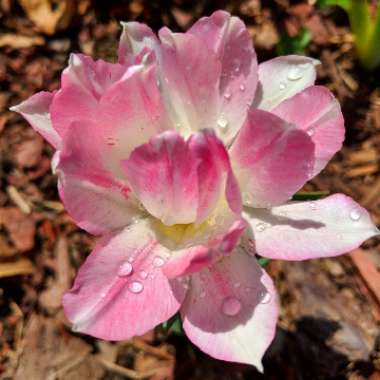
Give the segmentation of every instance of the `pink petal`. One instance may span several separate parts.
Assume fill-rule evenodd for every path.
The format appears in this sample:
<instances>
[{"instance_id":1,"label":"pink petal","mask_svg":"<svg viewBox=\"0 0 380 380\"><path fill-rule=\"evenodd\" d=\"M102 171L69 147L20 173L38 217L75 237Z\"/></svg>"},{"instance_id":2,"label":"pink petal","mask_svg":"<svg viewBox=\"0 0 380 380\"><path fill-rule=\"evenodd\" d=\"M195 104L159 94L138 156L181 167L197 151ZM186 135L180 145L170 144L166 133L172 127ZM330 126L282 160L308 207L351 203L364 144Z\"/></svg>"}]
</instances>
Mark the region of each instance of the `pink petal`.
<instances>
[{"instance_id":1,"label":"pink petal","mask_svg":"<svg viewBox=\"0 0 380 380\"><path fill-rule=\"evenodd\" d=\"M317 60L302 56L290 55L275 58L260 64L259 67L259 83L254 102L254 107L264 110L271 110L283 101L293 96L308 87L314 84L316 77L316 73L315 66L321 63Z\"/></svg>"},{"instance_id":2,"label":"pink petal","mask_svg":"<svg viewBox=\"0 0 380 380\"><path fill-rule=\"evenodd\" d=\"M167 225L196 223L202 223L214 209L226 187L226 175L230 170L227 152L221 142L217 140L214 134L206 131L192 136L187 142L175 131L169 131L152 138L150 142L135 149L128 159L124 161L126 176L132 189L149 213L153 215Z\"/></svg>"},{"instance_id":3,"label":"pink petal","mask_svg":"<svg viewBox=\"0 0 380 380\"><path fill-rule=\"evenodd\" d=\"M295 260L300 260L341 255L357 247L365 240L380 233L371 220L368 212L347 196L340 194L336 194L321 200L309 202L293 202L267 210L261 209L247 209L247 218L252 228L257 253L263 256L276 259Z\"/></svg>"},{"instance_id":4,"label":"pink petal","mask_svg":"<svg viewBox=\"0 0 380 380\"><path fill-rule=\"evenodd\" d=\"M257 71L258 71L256 54L254 50L251 37L247 29L242 20L237 17L231 16L228 12L222 11L216 11L209 17L203 17L192 26L188 32L195 35L203 41L209 49L215 52L222 65L221 77L219 86L220 94L220 122L222 127L219 131L221 138L227 142L236 134L242 125L245 119L248 105L252 104L256 89L258 77ZM224 122L227 122L227 126L223 127Z\"/></svg>"},{"instance_id":5,"label":"pink petal","mask_svg":"<svg viewBox=\"0 0 380 380\"><path fill-rule=\"evenodd\" d=\"M49 108L56 92L51 93L49 92L39 92L16 106L11 107L11 111L18 112L30 123L32 127L46 139L54 148L58 149L61 142L61 138L53 127L51 121Z\"/></svg>"},{"instance_id":6,"label":"pink petal","mask_svg":"<svg viewBox=\"0 0 380 380\"><path fill-rule=\"evenodd\" d=\"M171 33L167 28L162 28L159 33L162 44L160 54L160 84L162 95L165 99L172 126L185 137L191 136L192 131L216 127L218 114L219 90L219 82L221 66L214 52L208 49L200 38L190 34Z\"/></svg>"},{"instance_id":7,"label":"pink petal","mask_svg":"<svg viewBox=\"0 0 380 380\"><path fill-rule=\"evenodd\" d=\"M314 145L307 133L296 128L276 116L265 111L250 110L246 123L241 130L233 144L230 153L231 162L242 192L243 203L255 207L267 207L271 205L281 204L299 190L310 177L314 163Z\"/></svg>"},{"instance_id":8,"label":"pink petal","mask_svg":"<svg viewBox=\"0 0 380 380\"><path fill-rule=\"evenodd\" d=\"M112 146L106 146L107 142L100 133L96 133L97 126L94 122L86 121L79 121L72 124L67 132L61 152L55 160L55 170L59 177L59 190L61 198L67 210L80 227L96 235L105 233L127 225L139 216L141 212L137 201L123 182L119 181L106 169L105 156L112 154Z\"/></svg>"},{"instance_id":9,"label":"pink petal","mask_svg":"<svg viewBox=\"0 0 380 380\"><path fill-rule=\"evenodd\" d=\"M261 359L274 337L278 313L277 298L273 284L270 278L258 265L255 258L249 256L241 251L236 250L234 254L221 260L213 266L205 268L191 277L190 289L181 309L184 330L191 341L203 351L215 358L235 362L252 364L262 371Z\"/></svg>"},{"instance_id":10,"label":"pink petal","mask_svg":"<svg viewBox=\"0 0 380 380\"><path fill-rule=\"evenodd\" d=\"M177 312L185 295L185 289L177 283L169 281L162 273L160 268L157 264L158 260L162 260L168 253L166 249L158 245L150 228L148 221L141 221L115 234L102 238L80 269L72 289L64 294L63 303L66 316L73 324L73 329L105 340L125 340L137 335L141 335L169 318Z\"/></svg>"},{"instance_id":11,"label":"pink petal","mask_svg":"<svg viewBox=\"0 0 380 380\"><path fill-rule=\"evenodd\" d=\"M153 32L147 25L137 22L131 21L133 22L122 22L121 24L123 29L120 38L118 52L119 62L123 64L129 64L133 62L139 62L146 53L152 52L158 43L158 39Z\"/></svg>"},{"instance_id":12,"label":"pink petal","mask_svg":"<svg viewBox=\"0 0 380 380\"><path fill-rule=\"evenodd\" d=\"M234 249L238 243L247 225L245 221L237 215L226 209L219 210L211 218L212 222L206 222L197 228L191 227L184 231L182 236L179 236L177 243L176 249L172 249L172 253L170 258L164 266L163 271L168 278L175 278L181 276L186 276L196 272L206 266L210 265L220 259L220 257L230 254ZM159 234L161 241L165 242L165 236Z\"/></svg>"},{"instance_id":13,"label":"pink petal","mask_svg":"<svg viewBox=\"0 0 380 380\"><path fill-rule=\"evenodd\" d=\"M71 54L68 67L62 72L61 88L55 97L51 107L52 121L54 126L62 137L73 121L88 119L91 120L96 120L96 114L98 107L98 102L102 96L114 83L118 82L127 71L127 67L122 65L109 63L101 60L93 61L92 58L79 54Z\"/></svg>"},{"instance_id":14,"label":"pink petal","mask_svg":"<svg viewBox=\"0 0 380 380\"><path fill-rule=\"evenodd\" d=\"M338 102L327 88L320 86L312 86L284 101L271 111L273 113L308 133L315 145L315 155L316 157L314 170L312 176L317 175L326 165L335 153L341 149L344 138L344 119Z\"/></svg>"}]
</instances>

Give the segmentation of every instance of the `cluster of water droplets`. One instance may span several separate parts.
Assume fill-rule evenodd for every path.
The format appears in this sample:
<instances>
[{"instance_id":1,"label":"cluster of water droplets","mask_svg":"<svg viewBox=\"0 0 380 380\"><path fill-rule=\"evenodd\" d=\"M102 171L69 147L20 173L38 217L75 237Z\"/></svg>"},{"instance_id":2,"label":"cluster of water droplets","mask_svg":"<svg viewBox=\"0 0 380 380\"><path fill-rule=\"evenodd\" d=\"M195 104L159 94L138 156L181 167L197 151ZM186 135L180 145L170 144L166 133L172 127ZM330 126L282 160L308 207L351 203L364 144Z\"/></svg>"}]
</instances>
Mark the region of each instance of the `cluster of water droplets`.
<instances>
[{"instance_id":1,"label":"cluster of water droplets","mask_svg":"<svg viewBox=\"0 0 380 380\"><path fill-rule=\"evenodd\" d=\"M165 263L165 259L160 256L155 256L151 262L151 266L153 269L151 274L144 270L140 270L135 273L134 266L134 258L128 258L128 260L123 262L119 267L117 273L118 277L124 277L131 278L127 285L128 290L132 293L136 294L141 293L144 289L144 280L148 279L148 277L152 279L154 278L154 270L162 267Z\"/></svg>"},{"instance_id":2,"label":"cluster of water droplets","mask_svg":"<svg viewBox=\"0 0 380 380\"><path fill-rule=\"evenodd\" d=\"M281 91L286 89L288 85L288 81L292 82L297 81L301 79L305 76L306 73L308 68L310 68L311 62L303 62L305 63L300 63L295 65L290 68L288 72L285 80L280 81L279 87Z\"/></svg>"}]
</instances>

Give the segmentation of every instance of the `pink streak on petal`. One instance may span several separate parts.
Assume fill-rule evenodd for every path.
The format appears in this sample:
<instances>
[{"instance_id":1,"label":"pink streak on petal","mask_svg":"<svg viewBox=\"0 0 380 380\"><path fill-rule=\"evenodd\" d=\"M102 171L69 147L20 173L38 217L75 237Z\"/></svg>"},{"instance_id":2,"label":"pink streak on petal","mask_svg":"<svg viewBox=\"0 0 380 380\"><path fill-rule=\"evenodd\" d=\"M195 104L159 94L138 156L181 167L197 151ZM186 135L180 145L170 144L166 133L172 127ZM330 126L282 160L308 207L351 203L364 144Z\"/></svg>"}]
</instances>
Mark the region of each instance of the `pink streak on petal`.
<instances>
[{"instance_id":1,"label":"pink streak on petal","mask_svg":"<svg viewBox=\"0 0 380 380\"><path fill-rule=\"evenodd\" d=\"M340 106L338 102L327 88L320 86L311 86L291 98L284 101L271 111L273 113L308 133L315 145L315 154L316 158L314 170L312 176L317 175L326 165L335 153L341 149L344 138L344 121Z\"/></svg>"},{"instance_id":2,"label":"pink streak on petal","mask_svg":"<svg viewBox=\"0 0 380 380\"><path fill-rule=\"evenodd\" d=\"M216 11L209 17L204 17L199 20L189 29L188 33L192 34L202 39L207 47L211 50L215 52L222 66L219 88L220 96L220 112L229 123L229 127L226 133L221 133L220 137L227 142L236 134L242 125L246 116L248 105L252 103L255 94L258 78L258 70L256 54L252 43L252 39L247 29L242 20L237 17L231 16L228 12L222 11Z\"/></svg>"},{"instance_id":3,"label":"pink streak on petal","mask_svg":"<svg viewBox=\"0 0 380 380\"><path fill-rule=\"evenodd\" d=\"M310 177L314 163L314 145L307 133L296 128L276 116L265 111L250 110L247 121L234 142L230 150L231 162L242 192L244 204L254 207L267 207L271 205L281 204L299 190Z\"/></svg>"}]
</instances>

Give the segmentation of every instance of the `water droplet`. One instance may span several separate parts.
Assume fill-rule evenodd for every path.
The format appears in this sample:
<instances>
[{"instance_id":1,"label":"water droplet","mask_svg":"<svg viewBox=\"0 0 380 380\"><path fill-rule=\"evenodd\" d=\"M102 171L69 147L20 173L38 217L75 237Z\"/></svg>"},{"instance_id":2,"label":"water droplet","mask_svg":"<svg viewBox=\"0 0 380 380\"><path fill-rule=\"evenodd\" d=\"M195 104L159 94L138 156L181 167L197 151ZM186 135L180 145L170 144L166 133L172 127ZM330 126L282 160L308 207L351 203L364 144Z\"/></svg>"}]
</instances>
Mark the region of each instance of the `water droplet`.
<instances>
[{"instance_id":1,"label":"water droplet","mask_svg":"<svg viewBox=\"0 0 380 380\"><path fill-rule=\"evenodd\" d=\"M144 287L142 283L138 281L132 281L128 286L129 290L133 293L137 294L141 292L142 292Z\"/></svg>"},{"instance_id":2,"label":"water droplet","mask_svg":"<svg viewBox=\"0 0 380 380\"><path fill-rule=\"evenodd\" d=\"M206 292L204 291L203 290L200 294L200 298L204 298L206 296Z\"/></svg>"},{"instance_id":3,"label":"water droplet","mask_svg":"<svg viewBox=\"0 0 380 380\"><path fill-rule=\"evenodd\" d=\"M292 81L294 81L298 80L302 78L304 74L302 69L297 66L293 66L289 71L287 75L287 78Z\"/></svg>"},{"instance_id":4,"label":"water droplet","mask_svg":"<svg viewBox=\"0 0 380 380\"><path fill-rule=\"evenodd\" d=\"M360 210L356 209L353 209L350 213L350 218L354 221L359 221L361 217L361 213Z\"/></svg>"},{"instance_id":5,"label":"water droplet","mask_svg":"<svg viewBox=\"0 0 380 380\"><path fill-rule=\"evenodd\" d=\"M132 264L127 261L120 265L117 275L121 277L128 276L132 273L133 269L133 268Z\"/></svg>"},{"instance_id":6,"label":"water droplet","mask_svg":"<svg viewBox=\"0 0 380 380\"><path fill-rule=\"evenodd\" d=\"M228 120L223 116L222 116L218 119L217 124L220 128L224 130L225 129L227 128L228 124Z\"/></svg>"},{"instance_id":7,"label":"water droplet","mask_svg":"<svg viewBox=\"0 0 380 380\"><path fill-rule=\"evenodd\" d=\"M238 66L237 67L236 66L234 70L237 74L240 70L240 67Z\"/></svg>"},{"instance_id":8,"label":"water droplet","mask_svg":"<svg viewBox=\"0 0 380 380\"><path fill-rule=\"evenodd\" d=\"M263 232L266 228L267 227L265 223L261 223L261 222L256 225L256 230L259 232Z\"/></svg>"},{"instance_id":9,"label":"water droplet","mask_svg":"<svg viewBox=\"0 0 380 380\"><path fill-rule=\"evenodd\" d=\"M309 206L312 210L316 210L317 206L315 202L310 202Z\"/></svg>"},{"instance_id":10,"label":"water droplet","mask_svg":"<svg viewBox=\"0 0 380 380\"><path fill-rule=\"evenodd\" d=\"M240 312L241 308L241 302L235 297L228 297L223 300L222 307L222 312L227 316L235 316Z\"/></svg>"},{"instance_id":11,"label":"water droplet","mask_svg":"<svg viewBox=\"0 0 380 380\"><path fill-rule=\"evenodd\" d=\"M259 299L261 304L266 304L270 302L271 298L272 298L270 293L266 291L263 291L259 293Z\"/></svg>"},{"instance_id":12,"label":"water droplet","mask_svg":"<svg viewBox=\"0 0 380 380\"><path fill-rule=\"evenodd\" d=\"M311 128L307 130L307 133L309 136L313 136L315 132L314 128Z\"/></svg>"},{"instance_id":13,"label":"water droplet","mask_svg":"<svg viewBox=\"0 0 380 380\"><path fill-rule=\"evenodd\" d=\"M227 91L224 95L224 97L226 100L230 100L232 96L232 94L228 92Z\"/></svg>"},{"instance_id":14,"label":"water droplet","mask_svg":"<svg viewBox=\"0 0 380 380\"><path fill-rule=\"evenodd\" d=\"M153 260L153 266L157 268L161 267L165 262L163 258L159 256L156 256Z\"/></svg>"},{"instance_id":15,"label":"water droplet","mask_svg":"<svg viewBox=\"0 0 380 380\"><path fill-rule=\"evenodd\" d=\"M140 271L139 275L141 279L146 279L148 277L148 273L144 271Z\"/></svg>"},{"instance_id":16,"label":"water droplet","mask_svg":"<svg viewBox=\"0 0 380 380\"><path fill-rule=\"evenodd\" d=\"M102 292L101 294L101 298L105 298L106 294L106 292Z\"/></svg>"},{"instance_id":17,"label":"water droplet","mask_svg":"<svg viewBox=\"0 0 380 380\"><path fill-rule=\"evenodd\" d=\"M242 284L238 282L234 284L235 289L236 288L239 288L241 285Z\"/></svg>"},{"instance_id":18,"label":"water droplet","mask_svg":"<svg viewBox=\"0 0 380 380\"><path fill-rule=\"evenodd\" d=\"M242 84L239 86L240 91L244 92L245 90L245 86L246 85Z\"/></svg>"},{"instance_id":19,"label":"water droplet","mask_svg":"<svg viewBox=\"0 0 380 380\"><path fill-rule=\"evenodd\" d=\"M304 63L298 64L297 66L302 69L305 69L310 68L308 67L312 64L310 62L306 62Z\"/></svg>"},{"instance_id":20,"label":"water droplet","mask_svg":"<svg viewBox=\"0 0 380 380\"><path fill-rule=\"evenodd\" d=\"M134 262L134 258L132 257L131 257L126 260L130 263L133 263Z\"/></svg>"},{"instance_id":21,"label":"water droplet","mask_svg":"<svg viewBox=\"0 0 380 380\"><path fill-rule=\"evenodd\" d=\"M281 82L279 86L281 90L284 90L286 87L286 83L285 82Z\"/></svg>"}]
</instances>

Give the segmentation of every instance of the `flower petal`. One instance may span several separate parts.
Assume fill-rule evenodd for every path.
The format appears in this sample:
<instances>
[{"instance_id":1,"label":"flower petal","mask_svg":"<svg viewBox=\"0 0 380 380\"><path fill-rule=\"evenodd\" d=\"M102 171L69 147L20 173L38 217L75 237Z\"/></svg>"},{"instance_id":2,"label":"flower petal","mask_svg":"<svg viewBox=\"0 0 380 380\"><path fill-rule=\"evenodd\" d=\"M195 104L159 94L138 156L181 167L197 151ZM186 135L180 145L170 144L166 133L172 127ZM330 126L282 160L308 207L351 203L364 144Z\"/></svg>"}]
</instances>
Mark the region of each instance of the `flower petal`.
<instances>
[{"instance_id":1,"label":"flower petal","mask_svg":"<svg viewBox=\"0 0 380 380\"><path fill-rule=\"evenodd\" d=\"M208 48L215 52L222 66L219 88L220 94L220 123L221 127L218 132L223 141L229 142L242 126L246 116L248 105L252 103L255 94L258 78L257 69L258 71L256 54L252 44L252 40L246 27L240 18L232 16L227 12L223 11L216 11L209 17L204 17L199 20L189 29L188 33L195 35L203 40ZM226 128L222 125L227 122Z\"/></svg>"},{"instance_id":2,"label":"flower petal","mask_svg":"<svg viewBox=\"0 0 380 380\"><path fill-rule=\"evenodd\" d=\"M51 121L49 108L56 92L51 93L49 92L39 92L21 103L10 108L11 111L17 112L23 116L31 125L34 129L44 137L54 148L58 149L62 140L55 129L54 129Z\"/></svg>"},{"instance_id":3,"label":"flower petal","mask_svg":"<svg viewBox=\"0 0 380 380\"><path fill-rule=\"evenodd\" d=\"M138 22L133 21L131 22L122 22L121 24L123 29L120 38L118 52L119 62L122 64L130 64L133 62L139 62L145 54L155 49L158 43L158 40L153 31L146 25Z\"/></svg>"},{"instance_id":4,"label":"flower petal","mask_svg":"<svg viewBox=\"0 0 380 380\"><path fill-rule=\"evenodd\" d=\"M315 66L321 63L317 60L302 56L290 55L278 57L260 64L259 67L259 83L255 99L253 103L255 107L264 110L271 110L283 101L293 96L304 89L314 84L316 77L316 73Z\"/></svg>"},{"instance_id":5,"label":"flower petal","mask_svg":"<svg viewBox=\"0 0 380 380\"><path fill-rule=\"evenodd\" d=\"M73 329L105 340L125 340L137 335L141 335L169 318L177 312L185 295L185 289L176 282L168 280L162 273L160 268L155 263L162 255L167 255L167 250L157 244L154 235L150 229L149 222L145 219L115 234L102 238L80 269L72 289L64 294L63 303L66 316L73 324Z\"/></svg>"},{"instance_id":6,"label":"flower petal","mask_svg":"<svg viewBox=\"0 0 380 380\"><path fill-rule=\"evenodd\" d=\"M230 150L230 155L232 167L241 188L244 204L254 207L267 207L271 205L281 204L299 190L310 177L314 162L314 145L307 133L298 129L272 114L262 110L250 110L246 123L239 133Z\"/></svg>"},{"instance_id":7,"label":"flower petal","mask_svg":"<svg viewBox=\"0 0 380 380\"><path fill-rule=\"evenodd\" d=\"M205 220L215 207L226 187L226 180L227 174L230 170L228 155L223 145L212 132L204 131L194 135L186 142L176 131L168 131L151 139L149 143L138 147L131 154L123 163L128 182L132 189L149 213L153 215L167 225L195 223L201 223Z\"/></svg>"},{"instance_id":8,"label":"flower petal","mask_svg":"<svg viewBox=\"0 0 380 380\"><path fill-rule=\"evenodd\" d=\"M190 136L193 131L216 127L218 115L219 89L219 82L221 67L215 53L207 48L201 39L191 34L171 33L169 29L163 27L158 34L162 43L160 53L160 84L162 95L165 99L172 126L185 137Z\"/></svg>"},{"instance_id":9,"label":"flower petal","mask_svg":"<svg viewBox=\"0 0 380 380\"><path fill-rule=\"evenodd\" d=\"M107 146L107 141L100 133L96 133L98 125L90 121L79 121L72 124L66 134L61 152L55 159L55 169L59 178L58 186L61 198L67 210L79 226L89 232L97 235L106 233L129 224L141 214L138 203L125 184L117 179L106 169L104 156L112 154L112 146Z\"/></svg>"},{"instance_id":10,"label":"flower petal","mask_svg":"<svg viewBox=\"0 0 380 380\"><path fill-rule=\"evenodd\" d=\"M101 60L93 61L92 58L79 54L71 54L68 67L62 72L61 88L57 93L51 107L51 116L54 127L62 137L73 121L88 119L89 120L96 120L99 99L114 83L118 82L127 71L127 67L122 65L109 63Z\"/></svg>"},{"instance_id":11,"label":"flower petal","mask_svg":"<svg viewBox=\"0 0 380 380\"><path fill-rule=\"evenodd\" d=\"M221 260L213 266L205 268L200 272L192 275L189 291L181 309L184 330L191 341L203 351L215 358L235 362L252 364L262 371L261 359L274 337L278 313L277 297L273 284L269 276L260 268L255 258L237 250L234 254Z\"/></svg>"},{"instance_id":12,"label":"flower petal","mask_svg":"<svg viewBox=\"0 0 380 380\"><path fill-rule=\"evenodd\" d=\"M253 239L257 253L262 256L276 259L295 260L302 260L314 258L337 256L356 248L365 240L380 233L371 220L368 212L350 198L342 194L336 194L321 200L309 202L293 202L267 210L247 208L246 215L253 232Z\"/></svg>"},{"instance_id":13,"label":"flower petal","mask_svg":"<svg viewBox=\"0 0 380 380\"><path fill-rule=\"evenodd\" d=\"M327 88L320 86L311 86L291 98L287 99L274 108L271 112L308 133L315 145L315 166L312 176L317 175L326 165L335 153L341 149L344 138L344 119L338 102Z\"/></svg>"}]
</instances>

